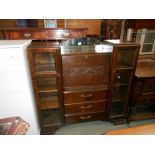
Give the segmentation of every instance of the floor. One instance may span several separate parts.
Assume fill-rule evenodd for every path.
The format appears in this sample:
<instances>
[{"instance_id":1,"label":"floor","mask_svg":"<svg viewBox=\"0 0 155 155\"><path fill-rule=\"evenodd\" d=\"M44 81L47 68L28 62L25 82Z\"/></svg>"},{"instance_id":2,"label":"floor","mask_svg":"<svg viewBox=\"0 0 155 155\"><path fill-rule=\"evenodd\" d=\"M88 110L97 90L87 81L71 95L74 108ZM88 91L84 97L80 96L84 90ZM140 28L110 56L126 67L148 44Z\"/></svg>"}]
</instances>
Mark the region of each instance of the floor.
<instances>
[{"instance_id":1,"label":"floor","mask_svg":"<svg viewBox=\"0 0 155 155\"><path fill-rule=\"evenodd\" d=\"M96 121L83 123L79 123L70 125L67 125L63 127L58 130L57 130L55 134L58 135L100 135L108 131L110 131L112 130L125 128L137 126L146 124L155 123L155 119L150 119L148 120L138 121L134 121L129 124L115 125L114 126L111 122L103 121Z\"/></svg>"}]
</instances>

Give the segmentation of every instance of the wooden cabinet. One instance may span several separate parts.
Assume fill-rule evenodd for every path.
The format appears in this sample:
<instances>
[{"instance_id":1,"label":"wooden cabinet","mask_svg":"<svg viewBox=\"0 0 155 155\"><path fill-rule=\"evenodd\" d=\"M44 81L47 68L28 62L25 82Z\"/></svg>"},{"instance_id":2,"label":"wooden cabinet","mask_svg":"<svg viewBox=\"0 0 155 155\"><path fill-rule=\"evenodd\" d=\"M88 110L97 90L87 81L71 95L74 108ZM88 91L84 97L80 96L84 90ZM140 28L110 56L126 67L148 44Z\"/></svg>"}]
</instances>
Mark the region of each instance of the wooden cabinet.
<instances>
[{"instance_id":1,"label":"wooden cabinet","mask_svg":"<svg viewBox=\"0 0 155 155\"><path fill-rule=\"evenodd\" d=\"M62 95L61 89L62 85L61 74L61 65L60 52L58 47L48 46L50 45L43 46L38 44L37 47L32 45L28 47L28 56L30 67L33 86L36 99L36 106L38 111L40 123L41 130L41 134L50 133L55 132L51 129L55 128L54 129L59 127L63 124L62 103L62 98L61 93Z\"/></svg>"},{"instance_id":2,"label":"wooden cabinet","mask_svg":"<svg viewBox=\"0 0 155 155\"><path fill-rule=\"evenodd\" d=\"M106 112L108 101L109 86L110 66L110 62L112 49L110 48L109 52L104 52L104 50L99 53L98 54L95 48L95 45L87 45L89 37L87 40L71 40L69 43L69 47L64 41L64 47L63 44L61 48L62 54L62 59L63 81L63 87L65 115L66 121L67 124L87 121L98 120L106 120ZM70 43L75 43L75 41L77 45L72 46ZM81 45L83 43L86 45Z\"/></svg>"},{"instance_id":3,"label":"wooden cabinet","mask_svg":"<svg viewBox=\"0 0 155 155\"><path fill-rule=\"evenodd\" d=\"M132 120L137 120L149 118L155 118L155 79L155 73L154 69L155 63L154 59L147 59L143 60L140 60L138 63L134 79L134 84L131 101L130 110L130 115L129 119Z\"/></svg>"},{"instance_id":4,"label":"wooden cabinet","mask_svg":"<svg viewBox=\"0 0 155 155\"><path fill-rule=\"evenodd\" d=\"M141 46L134 44L122 43L117 44L116 42L110 42L113 43L113 50L112 61L111 80L109 98L109 107L108 111L109 115L109 119L117 123L119 122L123 122L128 117L128 113L129 95L131 90L131 86L133 79L134 73L139 51L139 47Z\"/></svg>"},{"instance_id":5,"label":"wooden cabinet","mask_svg":"<svg viewBox=\"0 0 155 155\"><path fill-rule=\"evenodd\" d=\"M4 29L1 29L0 31L4 33L5 35L5 39L24 39L41 40L57 40L61 41L62 40L66 40L72 38L80 38L85 37L87 32L87 28L65 28L67 29L61 28L8 28Z\"/></svg>"},{"instance_id":6,"label":"wooden cabinet","mask_svg":"<svg viewBox=\"0 0 155 155\"><path fill-rule=\"evenodd\" d=\"M27 51L32 81L41 130L41 134L50 134L54 133L56 129L65 124L66 124L97 120L105 120L109 119L115 122L125 120L128 116L128 109L129 97L139 51L139 44L118 42L118 40L113 40L103 43L98 40L91 38L86 38L86 29L60 29L26 28L22 29L4 29L5 37L7 39L33 39L32 44L28 47Z\"/></svg>"}]
</instances>

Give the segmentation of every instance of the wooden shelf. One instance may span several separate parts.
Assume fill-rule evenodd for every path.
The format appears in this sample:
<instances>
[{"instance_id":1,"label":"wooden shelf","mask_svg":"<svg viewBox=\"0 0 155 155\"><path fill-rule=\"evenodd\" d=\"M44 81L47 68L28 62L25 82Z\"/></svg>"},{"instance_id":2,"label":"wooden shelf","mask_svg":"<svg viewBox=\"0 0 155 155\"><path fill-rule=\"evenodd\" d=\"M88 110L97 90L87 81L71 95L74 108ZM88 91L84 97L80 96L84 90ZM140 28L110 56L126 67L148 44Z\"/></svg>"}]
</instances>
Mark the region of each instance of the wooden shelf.
<instances>
[{"instance_id":1,"label":"wooden shelf","mask_svg":"<svg viewBox=\"0 0 155 155\"><path fill-rule=\"evenodd\" d=\"M53 84L54 85L46 85L38 86L38 90L40 93L45 92L58 92L57 86Z\"/></svg>"},{"instance_id":2,"label":"wooden shelf","mask_svg":"<svg viewBox=\"0 0 155 155\"><path fill-rule=\"evenodd\" d=\"M40 98L40 103L39 104L41 109L50 109L59 108L58 99L58 97L56 96L47 96L49 97L44 97L44 100L43 97L41 100Z\"/></svg>"},{"instance_id":3,"label":"wooden shelf","mask_svg":"<svg viewBox=\"0 0 155 155\"><path fill-rule=\"evenodd\" d=\"M43 103L40 103L40 107L42 110L47 109L52 109L59 108L58 102L47 102Z\"/></svg>"},{"instance_id":4,"label":"wooden shelf","mask_svg":"<svg viewBox=\"0 0 155 155\"><path fill-rule=\"evenodd\" d=\"M33 74L37 77L42 77L53 76L57 76L57 72L55 71L44 71L40 72L37 72Z\"/></svg>"},{"instance_id":5,"label":"wooden shelf","mask_svg":"<svg viewBox=\"0 0 155 155\"><path fill-rule=\"evenodd\" d=\"M134 68L135 67L125 64L120 64L116 66L116 70L129 70Z\"/></svg>"}]
</instances>

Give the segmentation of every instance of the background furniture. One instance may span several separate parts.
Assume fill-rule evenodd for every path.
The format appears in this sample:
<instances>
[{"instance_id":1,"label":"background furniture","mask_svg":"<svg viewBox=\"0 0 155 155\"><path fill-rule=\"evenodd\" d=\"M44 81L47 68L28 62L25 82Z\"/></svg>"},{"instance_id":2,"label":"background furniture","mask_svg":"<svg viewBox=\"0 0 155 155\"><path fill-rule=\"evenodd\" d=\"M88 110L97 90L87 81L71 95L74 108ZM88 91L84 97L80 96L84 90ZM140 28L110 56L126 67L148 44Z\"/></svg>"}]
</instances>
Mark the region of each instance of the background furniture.
<instances>
[{"instance_id":1,"label":"background furniture","mask_svg":"<svg viewBox=\"0 0 155 155\"><path fill-rule=\"evenodd\" d=\"M6 118L0 119L0 135L25 135L27 131L29 128L29 124L21 118L19 117L9 117L11 118Z\"/></svg>"},{"instance_id":2,"label":"background furniture","mask_svg":"<svg viewBox=\"0 0 155 155\"><path fill-rule=\"evenodd\" d=\"M155 28L154 30L146 29L139 29L137 32L136 38L136 42L139 42L141 44L140 55L153 54L155 53Z\"/></svg>"},{"instance_id":3,"label":"background furniture","mask_svg":"<svg viewBox=\"0 0 155 155\"><path fill-rule=\"evenodd\" d=\"M38 122L37 117L34 99L29 70L28 65L26 50L27 46L31 43L31 40L1 40L0 43L0 118L5 118L14 116L18 116L22 117L25 121L29 122L30 126L29 130L28 130L27 134L38 134L39 132Z\"/></svg>"},{"instance_id":4,"label":"background furniture","mask_svg":"<svg viewBox=\"0 0 155 155\"><path fill-rule=\"evenodd\" d=\"M138 59L141 60L139 59L155 58L155 42L154 44L155 37L154 33L155 27L155 20L153 19L129 19L125 20L123 40L127 40L129 37L131 42L136 42L141 44L140 55Z\"/></svg>"},{"instance_id":5,"label":"background furniture","mask_svg":"<svg viewBox=\"0 0 155 155\"><path fill-rule=\"evenodd\" d=\"M134 81L133 90L131 96L130 116L130 120L137 120L149 118L154 118L155 116L155 69L154 71L155 64L155 60L153 59L142 59L144 60L139 60L136 70Z\"/></svg>"}]
</instances>

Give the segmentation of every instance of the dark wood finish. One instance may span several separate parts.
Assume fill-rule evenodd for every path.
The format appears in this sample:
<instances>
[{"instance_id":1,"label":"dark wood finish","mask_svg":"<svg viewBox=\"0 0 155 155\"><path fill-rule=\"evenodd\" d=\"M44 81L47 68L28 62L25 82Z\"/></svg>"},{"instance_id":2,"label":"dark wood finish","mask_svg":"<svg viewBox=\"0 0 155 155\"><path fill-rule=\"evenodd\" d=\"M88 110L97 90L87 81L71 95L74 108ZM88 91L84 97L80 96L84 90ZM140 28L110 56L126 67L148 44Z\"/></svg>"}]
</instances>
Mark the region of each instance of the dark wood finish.
<instances>
[{"instance_id":1,"label":"dark wood finish","mask_svg":"<svg viewBox=\"0 0 155 155\"><path fill-rule=\"evenodd\" d=\"M153 59L145 59L139 61L137 66L135 75L134 80L134 85L133 90L131 103L130 110L130 120L137 120L151 118L155 118L155 72L154 68L155 64L155 60Z\"/></svg>"},{"instance_id":2,"label":"dark wood finish","mask_svg":"<svg viewBox=\"0 0 155 155\"><path fill-rule=\"evenodd\" d=\"M109 41L109 43L113 44L113 50L112 63L111 76L110 91L109 95L108 114L108 119L114 122L115 123L124 123L125 121L128 117L128 112L129 96L131 89L131 87L133 80L135 70L139 52L140 46L137 44L119 42L113 41Z\"/></svg>"},{"instance_id":3,"label":"dark wood finish","mask_svg":"<svg viewBox=\"0 0 155 155\"><path fill-rule=\"evenodd\" d=\"M5 29L0 29L5 35L5 39L24 39L41 40L64 40L72 38L76 38L85 37L87 32L87 28L70 28L66 29L62 28L7 28Z\"/></svg>"},{"instance_id":4,"label":"dark wood finish","mask_svg":"<svg viewBox=\"0 0 155 155\"><path fill-rule=\"evenodd\" d=\"M67 124L76 123L90 121L101 120L105 120L106 114L105 112L92 112L94 113L89 113L79 114L65 115L66 117L66 122Z\"/></svg>"},{"instance_id":5,"label":"dark wood finish","mask_svg":"<svg viewBox=\"0 0 155 155\"><path fill-rule=\"evenodd\" d=\"M61 65L60 52L58 47L52 47L54 46L49 47L49 45L43 46L38 43L38 45L36 46L30 45L28 49L28 55L29 63L31 74L34 91L36 99L36 105L38 112L41 130L41 134L46 134L46 130L48 135L49 134L51 128L51 133L53 133L54 128L59 128L64 122L63 116L62 97L62 80L60 74L61 76ZM49 64L53 64L54 62L55 67L53 68L52 66L48 67Z\"/></svg>"},{"instance_id":6,"label":"dark wood finish","mask_svg":"<svg viewBox=\"0 0 155 155\"><path fill-rule=\"evenodd\" d=\"M90 101L103 100L107 100L108 92L107 90L93 91L83 91L75 92L71 92L67 93L69 92L64 92L64 104L68 104L76 102L83 102Z\"/></svg>"},{"instance_id":7,"label":"dark wood finish","mask_svg":"<svg viewBox=\"0 0 155 155\"><path fill-rule=\"evenodd\" d=\"M104 40L109 39L120 39L121 35L123 20L121 19L102 19L101 22L100 37L100 39L104 41Z\"/></svg>"},{"instance_id":8,"label":"dark wood finish","mask_svg":"<svg viewBox=\"0 0 155 155\"><path fill-rule=\"evenodd\" d=\"M96 120L103 120L108 119L116 121L121 121L127 118L129 96L131 89L133 77L138 56L139 46L138 44L121 42L115 43L111 42L105 43L113 46L113 53L105 52L96 52L94 48L84 51L79 48L74 51L74 49L65 53L65 51L60 51L60 42L70 38L75 38L86 37L86 29L50 29L36 28L38 29L30 28L21 29L4 29L1 31L5 32L6 39L27 39L23 37L23 33L32 33L29 37L33 40L28 49L28 56L30 68L33 87L36 100L36 105L38 112L39 120L41 128L41 134L48 134L52 133L66 123L68 124ZM110 115L111 110L111 106L114 101L118 105L112 109L114 109L114 114ZM150 96L154 96L154 94L145 94Z\"/></svg>"},{"instance_id":9,"label":"dark wood finish","mask_svg":"<svg viewBox=\"0 0 155 155\"><path fill-rule=\"evenodd\" d=\"M104 101L100 100L102 101L99 101L95 102L97 101L85 102L77 103L69 104L65 104L65 113L68 114L83 112L83 113L87 112L100 111L101 111L101 108L105 113L106 111L106 107L107 103L108 102Z\"/></svg>"},{"instance_id":10,"label":"dark wood finish","mask_svg":"<svg viewBox=\"0 0 155 155\"><path fill-rule=\"evenodd\" d=\"M66 19L65 18L64 23L66 26L66 28L81 28L85 27L88 28L88 34L91 35L95 35L99 36L100 30L101 20L99 19Z\"/></svg>"},{"instance_id":11,"label":"dark wood finish","mask_svg":"<svg viewBox=\"0 0 155 155\"><path fill-rule=\"evenodd\" d=\"M74 86L80 85L104 84L108 84L109 80L109 76L105 76L108 75L109 75L109 69L110 71L109 64L110 58L108 54L107 55L101 54L84 54L86 55L80 54L82 55L74 55L66 56L62 56L63 67L64 81L64 85L65 87ZM76 63L77 62L79 63Z\"/></svg>"},{"instance_id":12,"label":"dark wood finish","mask_svg":"<svg viewBox=\"0 0 155 155\"><path fill-rule=\"evenodd\" d=\"M111 53L97 53L96 54L95 49L91 50L83 50L79 55L80 50L78 50L74 49L69 52L64 50L62 55L63 73L63 82L65 113L66 122L67 124L71 123L75 123L87 121L98 120L104 120L106 117L106 111L108 98L109 88L109 81L110 65Z\"/></svg>"}]
</instances>

